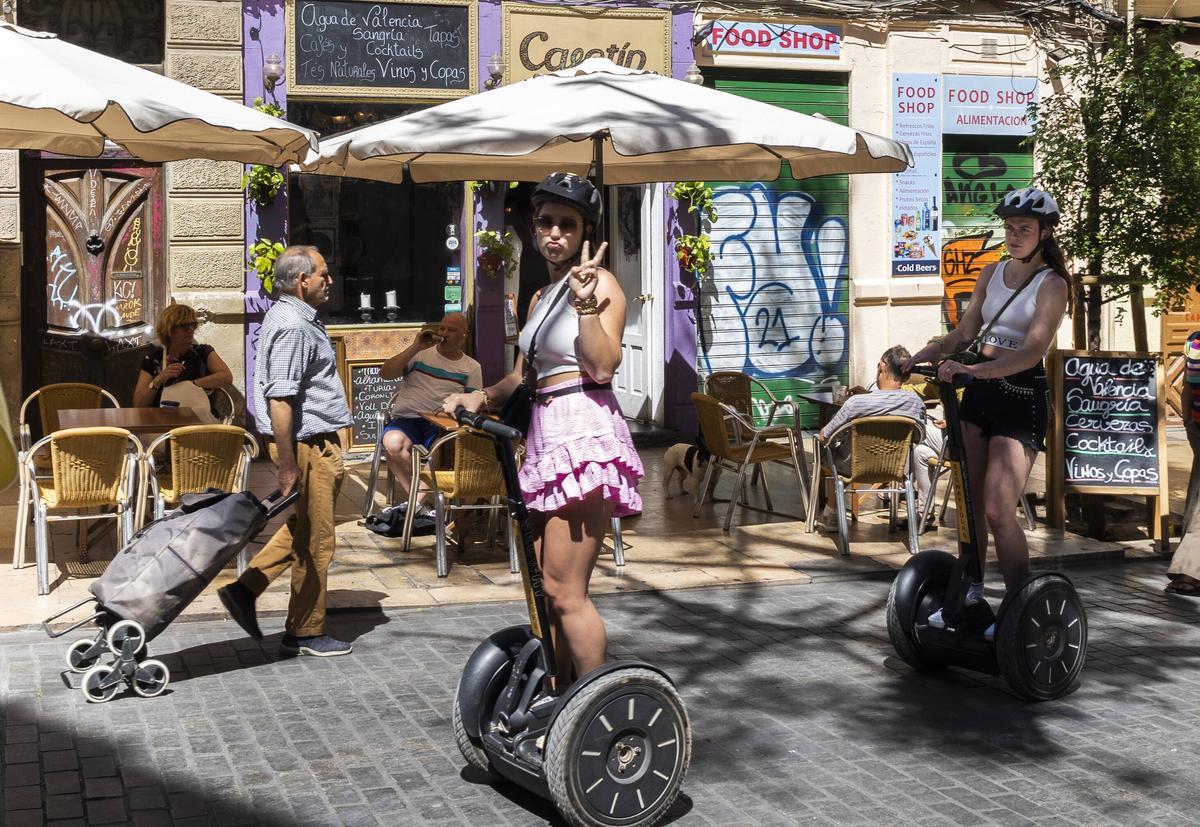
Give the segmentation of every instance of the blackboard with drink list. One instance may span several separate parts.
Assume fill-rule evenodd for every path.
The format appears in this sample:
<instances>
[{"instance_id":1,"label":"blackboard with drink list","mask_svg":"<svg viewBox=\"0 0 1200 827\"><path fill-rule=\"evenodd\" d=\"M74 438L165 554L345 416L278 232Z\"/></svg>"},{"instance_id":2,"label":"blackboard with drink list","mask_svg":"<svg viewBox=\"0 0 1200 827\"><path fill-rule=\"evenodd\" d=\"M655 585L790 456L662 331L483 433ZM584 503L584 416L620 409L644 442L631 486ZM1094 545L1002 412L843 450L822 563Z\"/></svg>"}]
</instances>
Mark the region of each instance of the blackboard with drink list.
<instances>
[{"instance_id":1,"label":"blackboard with drink list","mask_svg":"<svg viewBox=\"0 0 1200 827\"><path fill-rule=\"evenodd\" d=\"M288 64L291 68L289 94L313 97L394 98L398 95L425 98L450 98L470 95L476 86L475 49L478 7L472 2L413 0L401 3L352 0L288 0Z\"/></svg>"}]
</instances>

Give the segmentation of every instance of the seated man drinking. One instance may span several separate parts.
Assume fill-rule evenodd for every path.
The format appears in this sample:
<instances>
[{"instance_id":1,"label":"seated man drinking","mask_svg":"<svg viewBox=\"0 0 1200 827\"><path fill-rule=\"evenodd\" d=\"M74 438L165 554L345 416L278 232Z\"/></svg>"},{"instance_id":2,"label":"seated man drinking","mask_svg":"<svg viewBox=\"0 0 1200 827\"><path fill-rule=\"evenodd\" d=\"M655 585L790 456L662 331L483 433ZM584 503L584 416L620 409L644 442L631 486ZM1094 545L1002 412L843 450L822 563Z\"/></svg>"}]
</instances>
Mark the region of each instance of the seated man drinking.
<instances>
[{"instance_id":1,"label":"seated man drinking","mask_svg":"<svg viewBox=\"0 0 1200 827\"><path fill-rule=\"evenodd\" d=\"M924 428L925 408L923 400L915 392L901 388L910 376L901 370L911 356L905 347L897 345L885 351L877 363L876 390L850 396L827 425L820 431L819 438L822 443L828 442L830 435L849 421L865 417L896 415L911 418ZM819 521L823 531L837 531L837 517L834 501L836 495L832 478L826 478L826 505ZM837 472L844 475L850 472L850 447L847 440L841 439L831 447Z\"/></svg>"},{"instance_id":2,"label":"seated man drinking","mask_svg":"<svg viewBox=\"0 0 1200 827\"><path fill-rule=\"evenodd\" d=\"M428 449L439 435L437 427L422 417L423 413L439 411L447 395L472 391L481 387L481 368L478 362L463 352L468 333L467 321L463 313L447 313L438 326L423 328L410 346L392 357L381 366L380 375L384 380L404 377L384 428L383 447L388 466L401 488L407 501L412 468L412 446L417 443ZM425 513L429 510L422 503L419 513Z\"/></svg>"}]
</instances>

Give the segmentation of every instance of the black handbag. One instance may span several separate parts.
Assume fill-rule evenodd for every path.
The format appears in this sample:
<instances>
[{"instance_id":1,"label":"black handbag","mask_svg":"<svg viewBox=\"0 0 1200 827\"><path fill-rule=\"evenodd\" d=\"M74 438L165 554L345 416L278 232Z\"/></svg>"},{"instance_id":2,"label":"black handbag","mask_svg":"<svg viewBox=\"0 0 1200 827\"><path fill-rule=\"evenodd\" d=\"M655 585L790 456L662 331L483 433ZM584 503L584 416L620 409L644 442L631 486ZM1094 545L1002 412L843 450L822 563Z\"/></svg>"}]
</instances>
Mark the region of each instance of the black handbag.
<instances>
[{"instance_id":1,"label":"black handbag","mask_svg":"<svg viewBox=\"0 0 1200 827\"><path fill-rule=\"evenodd\" d=\"M503 423L526 434L532 418L533 407L536 402L536 392L537 380L534 362L537 339L541 329L565 293L568 285L565 277L562 285L548 307L531 338L529 351L524 362L525 371L521 382L508 397L500 411L500 418Z\"/></svg>"}]
</instances>

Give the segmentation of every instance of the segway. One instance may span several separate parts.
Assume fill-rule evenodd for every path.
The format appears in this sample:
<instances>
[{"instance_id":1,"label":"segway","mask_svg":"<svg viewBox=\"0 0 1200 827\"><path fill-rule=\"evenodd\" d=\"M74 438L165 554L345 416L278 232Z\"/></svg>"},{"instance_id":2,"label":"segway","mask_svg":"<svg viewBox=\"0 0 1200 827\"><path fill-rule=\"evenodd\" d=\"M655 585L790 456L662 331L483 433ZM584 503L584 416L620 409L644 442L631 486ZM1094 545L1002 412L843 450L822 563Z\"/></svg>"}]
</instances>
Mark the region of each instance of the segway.
<instances>
[{"instance_id":1,"label":"segway","mask_svg":"<svg viewBox=\"0 0 1200 827\"><path fill-rule=\"evenodd\" d=\"M965 600L970 583L982 581L982 565L973 510L971 483L967 473L956 389L968 378L959 373L953 382L939 382L940 399L945 411L947 451L956 492L959 551L957 558L944 551L928 550L912 556L894 580L887 601L887 627L890 640L901 659L919 671L952 665L988 674L1002 674L1015 693L1030 701L1052 700L1068 693L1084 665L1087 646L1087 621L1084 608L1069 578L1057 572L1033 572L1008 593L995 615L985 599L968 605ZM930 626L927 619L941 608L945 628ZM915 371L936 382L936 367L918 367ZM986 630L995 622L994 640L987 639Z\"/></svg>"},{"instance_id":2,"label":"segway","mask_svg":"<svg viewBox=\"0 0 1200 827\"><path fill-rule=\"evenodd\" d=\"M578 678L563 695L548 695L545 684L555 662L541 574L518 480L513 444L522 435L516 430L459 407L457 421L492 436L503 472L509 513L520 529L523 548L522 573L530 623L496 632L473 651L460 677L453 708L453 729L459 747L469 766L503 777L552 802L572 825L652 825L662 818L677 796L690 761L691 735L687 714L674 684L662 669L636 661L609 662Z\"/></svg>"}]
</instances>

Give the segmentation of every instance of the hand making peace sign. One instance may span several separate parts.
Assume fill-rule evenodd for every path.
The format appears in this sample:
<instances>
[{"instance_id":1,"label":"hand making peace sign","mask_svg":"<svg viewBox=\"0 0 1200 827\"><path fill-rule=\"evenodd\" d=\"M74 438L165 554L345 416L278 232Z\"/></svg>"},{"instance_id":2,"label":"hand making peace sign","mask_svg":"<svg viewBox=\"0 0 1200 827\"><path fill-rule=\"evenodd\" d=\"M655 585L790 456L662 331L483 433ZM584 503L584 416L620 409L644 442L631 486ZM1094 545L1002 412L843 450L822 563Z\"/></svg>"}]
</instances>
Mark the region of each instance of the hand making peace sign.
<instances>
[{"instance_id":1,"label":"hand making peace sign","mask_svg":"<svg viewBox=\"0 0 1200 827\"><path fill-rule=\"evenodd\" d=\"M599 281L597 272L607 247L607 242L603 242L598 248L595 256L589 257L590 249L590 241L584 240L582 246L580 256L581 260L579 265L572 267L568 273L569 287L575 300L580 301L585 301L593 296Z\"/></svg>"}]
</instances>

